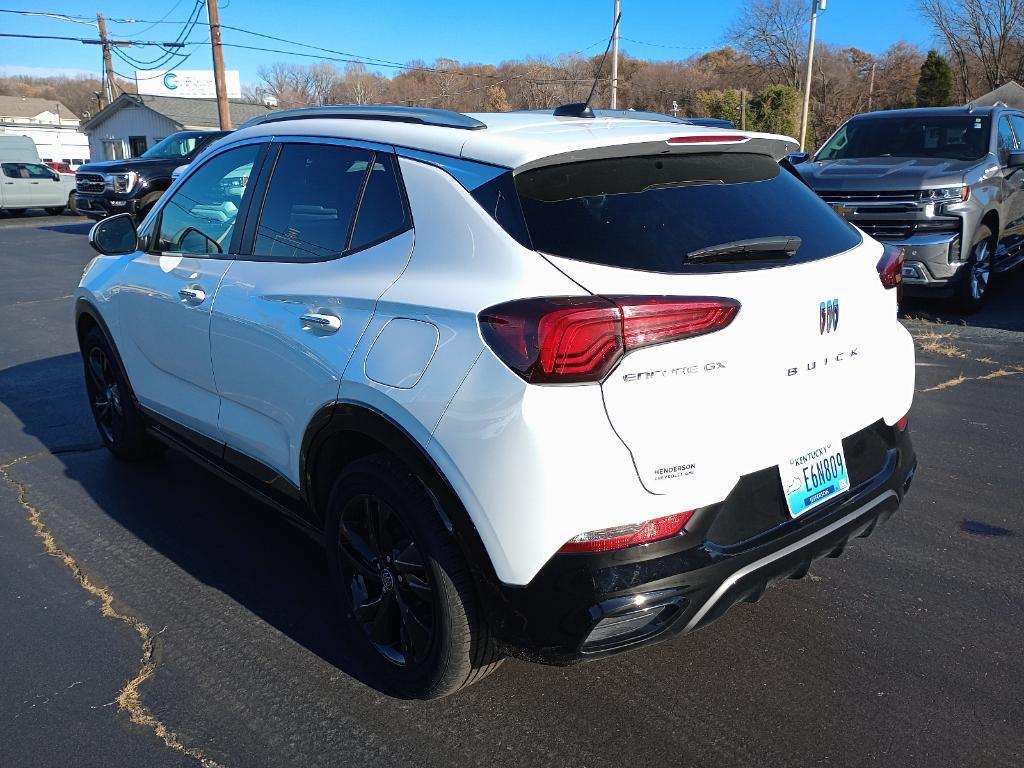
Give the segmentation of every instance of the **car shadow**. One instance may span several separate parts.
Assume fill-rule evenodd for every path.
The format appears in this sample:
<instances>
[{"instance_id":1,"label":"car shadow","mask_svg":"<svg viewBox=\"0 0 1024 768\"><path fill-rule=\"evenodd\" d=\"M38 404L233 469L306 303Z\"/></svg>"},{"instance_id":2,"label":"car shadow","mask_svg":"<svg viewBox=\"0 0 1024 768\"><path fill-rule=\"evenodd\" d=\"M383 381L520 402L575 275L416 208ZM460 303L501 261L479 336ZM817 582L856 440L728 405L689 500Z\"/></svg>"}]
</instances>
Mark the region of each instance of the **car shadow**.
<instances>
[{"instance_id":1,"label":"car shadow","mask_svg":"<svg viewBox=\"0 0 1024 768\"><path fill-rule=\"evenodd\" d=\"M1024 332L1024 267L994 277L990 293L983 308L974 314L965 314L959 311L954 302L948 299L931 299L924 297L905 297L901 306L900 318L911 320L923 320L931 322Z\"/></svg>"},{"instance_id":2,"label":"car shadow","mask_svg":"<svg viewBox=\"0 0 1024 768\"><path fill-rule=\"evenodd\" d=\"M133 535L203 583L226 594L284 634L350 676L382 692L389 693L384 681L376 678L358 646L347 633L330 582L321 544L285 521L281 515L172 450L155 460L139 464L120 463L102 447L89 414L79 355L67 354L37 360L0 370L0 401L12 411L26 434L39 440L63 465L65 475L88 494L100 510Z\"/></svg>"},{"instance_id":3,"label":"car shadow","mask_svg":"<svg viewBox=\"0 0 1024 768\"><path fill-rule=\"evenodd\" d=\"M88 219L78 219L73 223L40 226L38 229L66 234L73 234L88 235L88 234L95 222Z\"/></svg>"}]
</instances>

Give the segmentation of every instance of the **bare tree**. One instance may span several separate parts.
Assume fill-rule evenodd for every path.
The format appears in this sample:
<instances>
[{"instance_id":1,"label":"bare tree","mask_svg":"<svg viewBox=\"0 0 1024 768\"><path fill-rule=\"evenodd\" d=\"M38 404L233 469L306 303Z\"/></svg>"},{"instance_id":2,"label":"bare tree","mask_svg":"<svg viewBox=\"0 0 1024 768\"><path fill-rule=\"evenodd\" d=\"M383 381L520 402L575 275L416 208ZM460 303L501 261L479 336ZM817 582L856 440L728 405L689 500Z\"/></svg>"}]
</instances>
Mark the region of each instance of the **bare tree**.
<instances>
[{"instance_id":1,"label":"bare tree","mask_svg":"<svg viewBox=\"0 0 1024 768\"><path fill-rule=\"evenodd\" d=\"M750 57L754 62L773 71L776 81L799 88L802 78L801 63L806 42L805 28L810 16L810 0L752 0L745 8L740 17L727 31L728 42Z\"/></svg>"},{"instance_id":2,"label":"bare tree","mask_svg":"<svg viewBox=\"0 0 1024 768\"><path fill-rule=\"evenodd\" d=\"M961 99L968 101L973 94L971 71L977 69L981 86L991 91L1009 80L1019 80L1024 74L1024 56L1021 51L1021 40L1024 35L1024 0L920 0L920 9L944 40L955 65Z\"/></svg>"},{"instance_id":3,"label":"bare tree","mask_svg":"<svg viewBox=\"0 0 1024 768\"><path fill-rule=\"evenodd\" d=\"M332 95L337 92L337 87L341 80L341 74L333 63L322 61L310 66L308 78L310 95L314 104L322 106L332 103Z\"/></svg>"}]
</instances>

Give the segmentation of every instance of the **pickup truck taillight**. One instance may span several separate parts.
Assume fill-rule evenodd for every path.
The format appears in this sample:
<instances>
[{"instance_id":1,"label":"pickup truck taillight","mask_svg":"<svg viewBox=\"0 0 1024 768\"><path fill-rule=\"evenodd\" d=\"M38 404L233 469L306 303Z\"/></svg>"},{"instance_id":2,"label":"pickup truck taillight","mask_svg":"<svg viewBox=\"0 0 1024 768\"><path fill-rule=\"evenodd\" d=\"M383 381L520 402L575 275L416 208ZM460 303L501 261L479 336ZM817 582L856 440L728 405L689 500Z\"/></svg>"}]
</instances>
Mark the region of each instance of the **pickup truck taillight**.
<instances>
[{"instance_id":1,"label":"pickup truck taillight","mask_svg":"<svg viewBox=\"0 0 1024 768\"><path fill-rule=\"evenodd\" d=\"M895 288L901 288L903 281L904 250L900 247L891 245L884 245L883 255L877 265L879 276L883 285L886 289Z\"/></svg>"},{"instance_id":2,"label":"pickup truck taillight","mask_svg":"<svg viewBox=\"0 0 1024 768\"><path fill-rule=\"evenodd\" d=\"M552 297L517 300L490 307L478 315L483 340L507 366L529 383L548 384L600 382L626 353L645 347L693 337L721 330L731 323L741 306L736 300L725 298L650 296Z\"/></svg>"}]
</instances>

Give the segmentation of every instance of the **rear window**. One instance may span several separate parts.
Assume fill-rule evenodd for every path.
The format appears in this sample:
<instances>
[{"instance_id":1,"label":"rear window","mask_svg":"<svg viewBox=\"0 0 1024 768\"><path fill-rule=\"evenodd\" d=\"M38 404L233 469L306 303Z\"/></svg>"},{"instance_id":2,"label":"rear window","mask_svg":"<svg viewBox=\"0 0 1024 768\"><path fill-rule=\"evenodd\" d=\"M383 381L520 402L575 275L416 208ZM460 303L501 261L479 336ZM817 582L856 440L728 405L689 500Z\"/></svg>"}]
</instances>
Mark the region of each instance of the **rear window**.
<instances>
[{"instance_id":1,"label":"rear window","mask_svg":"<svg viewBox=\"0 0 1024 768\"><path fill-rule=\"evenodd\" d=\"M736 271L806 262L843 252L857 245L861 239L857 231L828 207L805 184L766 155L729 152L613 158L557 165L523 172L516 177L516 185L532 246L545 253L582 261L630 269L668 273Z\"/></svg>"}]
</instances>

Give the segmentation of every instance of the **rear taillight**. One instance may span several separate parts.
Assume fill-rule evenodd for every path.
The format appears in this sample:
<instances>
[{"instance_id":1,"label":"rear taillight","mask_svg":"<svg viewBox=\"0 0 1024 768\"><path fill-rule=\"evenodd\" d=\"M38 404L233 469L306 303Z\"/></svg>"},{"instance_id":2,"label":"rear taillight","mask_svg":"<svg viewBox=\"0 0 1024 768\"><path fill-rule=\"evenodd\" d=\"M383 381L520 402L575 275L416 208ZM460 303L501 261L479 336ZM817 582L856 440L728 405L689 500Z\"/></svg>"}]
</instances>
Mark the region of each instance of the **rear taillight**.
<instances>
[{"instance_id":1,"label":"rear taillight","mask_svg":"<svg viewBox=\"0 0 1024 768\"><path fill-rule=\"evenodd\" d=\"M729 325L739 310L739 303L732 299L653 296L614 296L610 297L556 297L519 300L490 307L479 314L479 320L483 339L500 359L528 383L581 383L602 381L626 353L645 347L711 333Z\"/></svg>"},{"instance_id":2,"label":"rear taillight","mask_svg":"<svg viewBox=\"0 0 1024 768\"><path fill-rule=\"evenodd\" d=\"M909 418L909 414L905 415L896 422L895 427L900 432L906 431L908 427Z\"/></svg>"},{"instance_id":3,"label":"rear taillight","mask_svg":"<svg viewBox=\"0 0 1024 768\"><path fill-rule=\"evenodd\" d=\"M561 553L588 553L605 552L661 540L678 534L693 515L693 510L639 523L592 531L576 536L560 548Z\"/></svg>"},{"instance_id":4,"label":"rear taillight","mask_svg":"<svg viewBox=\"0 0 1024 768\"><path fill-rule=\"evenodd\" d=\"M883 286L888 289L901 287L903 282L904 249L900 247L891 245L885 245L882 257L876 266Z\"/></svg>"}]
</instances>

